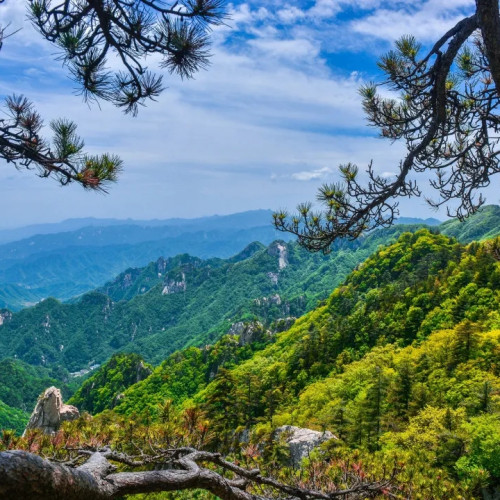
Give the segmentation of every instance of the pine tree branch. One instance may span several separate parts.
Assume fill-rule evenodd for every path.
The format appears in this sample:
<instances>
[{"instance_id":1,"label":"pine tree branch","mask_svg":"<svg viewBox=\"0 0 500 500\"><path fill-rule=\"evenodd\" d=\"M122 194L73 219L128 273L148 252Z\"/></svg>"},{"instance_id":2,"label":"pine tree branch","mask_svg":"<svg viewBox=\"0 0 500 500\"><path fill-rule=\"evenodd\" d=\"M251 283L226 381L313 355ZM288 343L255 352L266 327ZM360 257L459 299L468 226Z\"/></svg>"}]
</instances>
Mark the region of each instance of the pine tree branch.
<instances>
[{"instance_id":1,"label":"pine tree branch","mask_svg":"<svg viewBox=\"0 0 500 500\"><path fill-rule=\"evenodd\" d=\"M63 186L72 182L78 183L85 188L105 192L107 183L115 182L122 166L120 157L107 155L93 156L83 153L84 142L76 133L76 124L66 120L56 120L51 123L51 127L54 134L51 148L41 133L43 122L39 114L35 111L32 103L22 96L14 96L6 99L5 104L7 118L0 119L0 158L9 163L13 163L17 168L36 169L40 177L55 177Z\"/></svg>"},{"instance_id":2,"label":"pine tree branch","mask_svg":"<svg viewBox=\"0 0 500 500\"><path fill-rule=\"evenodd\" d=\"M491 175L500 171L498 143L498 99L488 83L482 61L477 62L473 68L464 70L468 78L476 82L483 76L486 86L477 89L467 81L461 90L455 90L452 68L469 38L479 26L478 14L460 21L438 41L425 57L418 61L417 56L420 47L412 37L405 37L397 43L397 51L390 52L379 64L389 77L386 86L402 93L401 102L380 97L376 91L376 85L370 84L360 90L364 108L370 124L380 128L383 136L392 140L405 139L408 153L401 163L393 180L377 175L371 162L367 168L368 182L362 184L358 179L358 167L349 163L340 167L343 183L324 185L319 191L318 200L326 207L323 212L314 212L308 202L299 206L297 215L290 217L285 210L274 214L274 225L278 230L293 233L301 245L312 251L329 251L333 242L339 238L356 239L365 231L390 225L398 214L398 198L422 195L418 185L410 176L411 172L435 171L437 176L431 183L442 198L438 201L427 200L436 208L456 198L461 202L455 214L460 218L478 209L485 202L481 196L478 201L474 200L475 190L488 184Z\"/></svg>"}]
</instances>

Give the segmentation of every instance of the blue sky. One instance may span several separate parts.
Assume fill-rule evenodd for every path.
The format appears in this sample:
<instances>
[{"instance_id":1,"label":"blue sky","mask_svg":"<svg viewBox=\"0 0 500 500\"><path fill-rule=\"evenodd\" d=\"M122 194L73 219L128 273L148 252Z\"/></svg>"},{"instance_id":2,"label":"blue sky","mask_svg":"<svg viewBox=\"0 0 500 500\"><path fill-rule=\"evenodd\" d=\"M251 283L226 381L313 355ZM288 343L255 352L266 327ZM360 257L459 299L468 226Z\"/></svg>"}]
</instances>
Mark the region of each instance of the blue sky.
<instances>
[{"instance_id":1,"label":"blue sky","mask_svg":"<svg viewBox=\"0 0 500 500\"><path fill-rule=\"evenodd\" d=\"M258 208L293 209L299 201L314 200L317 187L323 182L335 180L338 164L353 161L363 168L373 159L375 168L389 176L404 153L404 147L378 138L375 130L366 127L357 90L363 82L381 79L375 63L399 36L410 32L428 45L472 9L474 0L383 1L371 0L252 1L228 3L231 20L213 33L213 55L211 68L187 82L165 74L166 89L157 102L147 105L135 119L106 104L89 106L83 102L60 62L55 59L55 49L38 35L25 20L25 1L8 0L0 6L0 25L23 30L6 40L0 55L0 96L21 92L33 100L46 122L61 115L77 122L89 152L114 152L125 160L125 169L118 184L112 186L108 195L85 192L79 186L60 187L55 181L40 179L29 172L19 171L0 161L0 227L59 220L71 217L165 218L223 214ZM421 198L401 203L402 216L436 216ZM154 70L156 60L150 60L149 67ZM498 203L494 195L487 201Z\"/></svg>"}]
</instances>

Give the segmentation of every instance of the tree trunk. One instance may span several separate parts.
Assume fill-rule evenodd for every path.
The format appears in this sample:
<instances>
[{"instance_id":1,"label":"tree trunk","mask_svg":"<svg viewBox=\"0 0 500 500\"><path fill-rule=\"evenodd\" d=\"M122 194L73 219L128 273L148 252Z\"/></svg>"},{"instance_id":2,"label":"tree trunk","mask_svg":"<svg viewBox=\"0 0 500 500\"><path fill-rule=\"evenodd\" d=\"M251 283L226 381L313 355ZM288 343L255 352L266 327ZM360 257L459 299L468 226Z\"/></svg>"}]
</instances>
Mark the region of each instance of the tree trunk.
<instances>
[{"instance_id":1,"label":"tree trunk","mask_svg":"<svg viewBox=\"0 0 500 500\"><path fill-rule=\"evenodd\" d=\"M476 9L478 22L486 49L486 55L489 62L490 70L497 92L500 96L500 21L499 4L498 0L476 0Z\"/></svg>"},{"instance_id":2,"label":"tree trunk","mask_svg":"<svg viewBox=\"0 0 500 500\"><path fill-rule=\"evenodd\" d=\"M186 470L172 470L111 473L114 467L109 463L104 454L97 452L93 453L87 462L80 467L72 468L45 460L36 455L17 450L0 453L0 499L31 500L97 500L115 498L130 494L191 489L204 489L224 500L255 500L256 497L242 490L236 481L229 480L209 469L200 468L195 462L198 451L177 460Z\"/></svg>"}]
</instances>

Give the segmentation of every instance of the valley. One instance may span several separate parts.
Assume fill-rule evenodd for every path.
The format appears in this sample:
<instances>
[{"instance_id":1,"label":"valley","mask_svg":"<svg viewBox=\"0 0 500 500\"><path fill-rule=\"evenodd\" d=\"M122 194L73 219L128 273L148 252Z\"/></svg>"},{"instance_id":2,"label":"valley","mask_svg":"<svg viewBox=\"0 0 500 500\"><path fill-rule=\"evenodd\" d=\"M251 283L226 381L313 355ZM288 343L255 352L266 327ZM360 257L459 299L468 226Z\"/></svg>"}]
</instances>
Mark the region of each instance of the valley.
<instances>
[{"instance_id":1,"label":"valley","mask_svg":"<svg viewBox=\"0 0 500 500\"><path fill-rule=\"evenodd\" d=\"M59 387L68 403L93 416L85 426L126 453L129 449L119 436L126 431L127 418L134 420L134 442L143 442L144 432L198 435L188 426L207 426L199 445L229 454L266 443L255 459L263 470L287 467L287 454L272 437L277 427L292 426L331 432L334 437L310 457L311 463L362 460L365 474L378 476L386 464L397 459L401 469L395 481L401 491L417 490L421 498L430 498L438 488L442 499L474 494L479 486L493 490L500 477L495 450L500 445L499 396L500 269L499 264L500 207L491 206L462 223L453 220L439 225L403 224L374 231L356 241L337 243L329 254L307 252L293 242L251 243L230 258L202 258L186 254L158 258L144 267L127 269L99 288L67 303L51 298L17 312L0 310L0 427L22 431L39 394L52 385ZM80 440L79 423L67 423L66 431ZM73 376L82 369L84 376Z\"/></svg>"}]
</instances>

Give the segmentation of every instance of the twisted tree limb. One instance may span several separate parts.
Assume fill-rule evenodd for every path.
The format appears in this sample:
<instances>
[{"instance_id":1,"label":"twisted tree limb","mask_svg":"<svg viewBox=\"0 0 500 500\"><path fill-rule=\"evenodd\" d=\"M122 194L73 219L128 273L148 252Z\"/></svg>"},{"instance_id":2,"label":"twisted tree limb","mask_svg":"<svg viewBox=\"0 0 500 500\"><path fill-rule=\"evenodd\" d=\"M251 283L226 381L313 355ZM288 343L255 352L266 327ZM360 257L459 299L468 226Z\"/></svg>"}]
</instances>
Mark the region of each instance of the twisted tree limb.
<instances>
[{"instance_id":1,"label":"twisted tree limb","mask_svg":"<svg viewBox=\"0 0 500 500\"><path fill-rule=\"evenodd\" d=\"M106 448L99 451L82 450L82 455L91 453L88 460L80 466L73 468L44 459L37 455L18 450L8 451L0 453L0 499L26 500L36 498L40 500L96 500L116 498L130 494L203 489L224 500L265 500L265 498L246 491L247 487L252 484L269 486L284 498L312 499L355 498L365 498L384 491L387 495L393 477L380 482L357 481L350 488L324 492L311 490L285 485L271 478L262 476L258 469L247 470L223 459L220 454L201 451L190 448L182 448L165 452L170 468L166 470L153 470L130 472L116 472L116 467L109 461L114 461L135 466L151 464L150 460L135 460L128 456ZM199 462L210 463L234 474L236 479L229 479L214 470L199 465Z\"/></svg>"},{"instance_id":2,"label":"twisted tree limb","mask_svg":"<svg viewBox=\"0 0 500 500\"><path fill-rule=\"evenodd\" d=\"M360 89L369 124L380 129L381 136L392 141L405 140L407 152L396 167L384 167L390 175L378 174L370 161L365 179L360 179L358 167L350 162L340 166L340 182L325 185L320 188L317 196L321 209L314 211L311 203L300 204L296 216L281 211L274 214L274 224L278 230L289 232L297 236L299 243L309 250L328 252L336 239L355 239L368 230L391 225L399 214L398 198L421 196L422 192L414 174L433 173L430 184L436 194L426 200L435 209L445 205L449 215L461 220L477 211L486 201L481 190L490 185L492 176L500 172L500 15L498 0L476 0L476 9L472 16L463 19L441 37L427 53L420 57L421 46L413 36L402 37L379 64L387 79L380 84L371 83ZM398 98L384 97L377 91L380 86L400 94Z\"/></svg>"}]
</instances>

